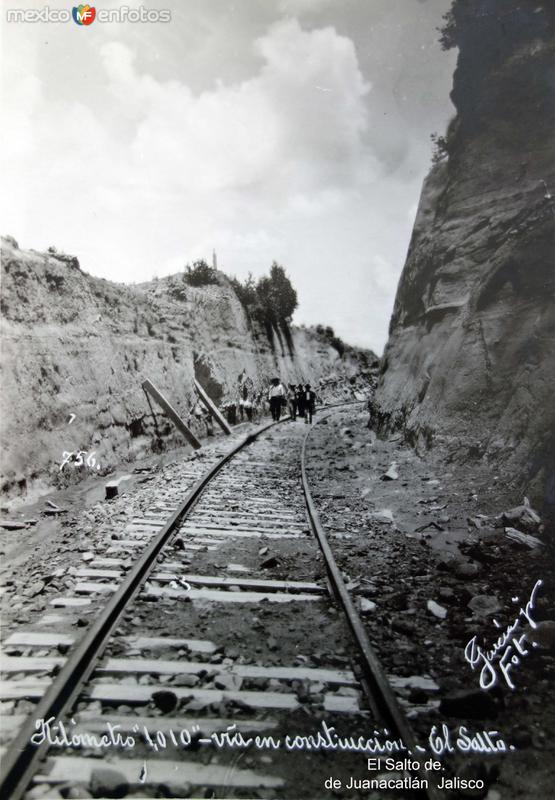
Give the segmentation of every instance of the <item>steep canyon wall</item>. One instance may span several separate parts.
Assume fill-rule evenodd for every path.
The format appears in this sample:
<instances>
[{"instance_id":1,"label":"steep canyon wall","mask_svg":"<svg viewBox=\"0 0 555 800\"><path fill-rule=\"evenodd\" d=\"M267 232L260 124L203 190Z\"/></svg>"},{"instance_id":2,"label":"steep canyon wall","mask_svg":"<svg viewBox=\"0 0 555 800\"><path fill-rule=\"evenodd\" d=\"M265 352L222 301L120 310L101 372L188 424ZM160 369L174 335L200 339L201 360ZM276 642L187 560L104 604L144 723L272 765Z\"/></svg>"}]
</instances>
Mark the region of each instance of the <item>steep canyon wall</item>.
<instances>
[{"instance_id":1,"label":"steep canyon wall","mask_svg":"<svg viewBox=\"0 0 555 800\"><path fill-rule=\"evenodd\" d=\"M185 283L181 274L142 285L128 286L91 277L80 270L77 259L53 253L20 250L12 239L2 239L2 291L1 428L3 497L44 490L61 480L59 469L63 451L96 450L96 459L104 472L120 462L142 457L160 449L185 443L156 406L156 425L140 383L148 377L187 420L194 398L193 380L197 376L216 400L236 396L239 376L249 376L258 390L267 386L268 379L276 374L288 381L327 382L328 392L350 395L350 390L365 381L364 375L375 357L372 353L347 348L342 358L325 337L310 329L292 328L290 342L276 336L272 346L265 332L249 321L226 276L219 272L218 284L194 288Z\"/></svg>"},{"instance_id":2,"label":"steep canyon wall","mask_svg":"<svg viewBox=\"0 0 555 800\"><path fill-rule=\"evenodd\" d=\"M546 507L555 504L555 404L552 399L555 374L555 9L552 4L523 0L455 0L445 33L447 44L460 47L452 94L457 113L442 144L439 159L425 182L407 258L398 288L377 396L383 427L404 429L408 438L423 445L442 442L455 458L476 458L489 460L494 471Z\"/></svg>"}]
</instances>

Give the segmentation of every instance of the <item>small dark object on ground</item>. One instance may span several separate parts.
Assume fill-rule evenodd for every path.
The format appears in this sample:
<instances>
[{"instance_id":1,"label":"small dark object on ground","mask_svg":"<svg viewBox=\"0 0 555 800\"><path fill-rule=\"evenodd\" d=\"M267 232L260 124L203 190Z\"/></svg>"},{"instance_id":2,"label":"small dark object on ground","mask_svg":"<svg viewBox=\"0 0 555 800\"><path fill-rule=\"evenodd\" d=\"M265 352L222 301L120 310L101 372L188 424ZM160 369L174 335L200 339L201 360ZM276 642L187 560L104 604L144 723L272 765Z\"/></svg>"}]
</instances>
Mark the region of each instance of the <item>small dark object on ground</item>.
<instances>
[{"instance_id":1,"label":"small dark object on ground","mask_svg":"<svg viewBox=\"0 0 555 800\"><path fill-rule=\"evenodd\" d=\"M158 708L164 713L169 713L177 707L178 699L175 693L168 690L153 691L151 698L157 708Z\"/></svg>"}]
</instances>

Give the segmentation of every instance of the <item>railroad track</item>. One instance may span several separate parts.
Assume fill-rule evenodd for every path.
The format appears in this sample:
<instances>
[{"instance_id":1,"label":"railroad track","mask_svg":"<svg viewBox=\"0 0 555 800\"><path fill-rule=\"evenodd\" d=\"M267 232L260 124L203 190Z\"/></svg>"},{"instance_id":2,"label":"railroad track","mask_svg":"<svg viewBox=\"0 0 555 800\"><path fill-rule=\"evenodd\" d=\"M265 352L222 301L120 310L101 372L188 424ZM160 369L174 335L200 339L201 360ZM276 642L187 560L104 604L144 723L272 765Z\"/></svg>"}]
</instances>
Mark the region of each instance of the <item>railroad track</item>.
<instances>
[{"instance_id":1,"label":"railroad track","mask_svg":"<svg viewBox=\"0 0 555 800\"><path fill-rule=\"evenodd\" d=\"M0 699L12 714L3 718L11 743L3 758L0 795L7 800L91 796L166 797L321 798L332 795L323 787L328 775L347 783L350 775L365 775L367 755L415 755L412 734L398 706L389 680L384 676L336 566L310 494L305 467L306 425L287 423L262 427L236 444L228 453L189 463L180 473L180 485L172 486L116 539L108 538L75 574L72 591L51 601L54 609L29 630L17 631L6 639L1 664ZM80 640L60 623L62 612L73 618L85 608L94 619ZM435 790L407 792L406 797L436 797ZM346 751L337 737L350 738L359 745ZM373 751L359 744L368 740Z\"/></svg>"}]
</instances>

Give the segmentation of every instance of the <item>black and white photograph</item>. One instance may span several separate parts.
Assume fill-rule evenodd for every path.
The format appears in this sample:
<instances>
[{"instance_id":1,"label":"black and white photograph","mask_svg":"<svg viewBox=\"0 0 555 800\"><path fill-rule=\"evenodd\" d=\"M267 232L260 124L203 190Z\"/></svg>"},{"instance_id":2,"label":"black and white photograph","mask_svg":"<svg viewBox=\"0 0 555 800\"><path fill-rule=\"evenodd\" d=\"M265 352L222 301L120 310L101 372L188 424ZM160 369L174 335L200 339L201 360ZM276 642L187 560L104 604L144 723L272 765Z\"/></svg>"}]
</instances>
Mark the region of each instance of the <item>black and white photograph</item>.
<instances>
[{"instance_id":1,"label":"black and white photograph","mask_svg":"<svg viewBox=\"0 0 555 800\"><path fill-rule=\"evenodd\" d=\"M4 800L86 800L93 798L232 800L546 800L555 795L555 15L554 0L101 0L73 5L59 0L2 0L0 7L1 320L0 381L0 797Z\"/></svg>"}]
</instances>

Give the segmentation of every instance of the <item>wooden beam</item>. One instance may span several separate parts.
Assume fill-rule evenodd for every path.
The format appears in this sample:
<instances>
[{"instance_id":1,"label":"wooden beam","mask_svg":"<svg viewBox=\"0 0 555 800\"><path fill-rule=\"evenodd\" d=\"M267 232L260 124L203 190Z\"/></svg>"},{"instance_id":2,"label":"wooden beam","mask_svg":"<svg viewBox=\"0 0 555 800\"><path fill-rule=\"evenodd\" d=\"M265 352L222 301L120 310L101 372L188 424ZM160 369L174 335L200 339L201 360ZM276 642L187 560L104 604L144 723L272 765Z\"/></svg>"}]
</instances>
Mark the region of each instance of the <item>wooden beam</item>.
<instances>
[{"instance_id":1,"label":"wooden beam","mask_svg":"<svg viewBox=\"0 0 555 800\"><path fill-rule=\"evenodd\" d=\"M198 449L202 446L200 442L171 405L152 383L147 379L141 384L144 391L151 395L158 404L181 432L194 449Z\"/></svg>"},{"instance_id":2,"label":"wooden beam","mask_svg":"<svg viewBox=\"0 0 555 800\"><path fill-rule=\"evenodd\" d=\"M195 388L201 400L209 412L214 418L226 435L231 435L231 430L228 424L218 409L199 382L195 378L194 382Z\"/></svg>"}]
</instances>

